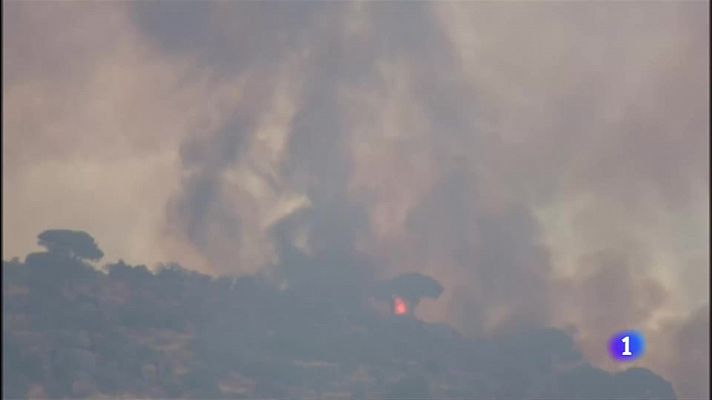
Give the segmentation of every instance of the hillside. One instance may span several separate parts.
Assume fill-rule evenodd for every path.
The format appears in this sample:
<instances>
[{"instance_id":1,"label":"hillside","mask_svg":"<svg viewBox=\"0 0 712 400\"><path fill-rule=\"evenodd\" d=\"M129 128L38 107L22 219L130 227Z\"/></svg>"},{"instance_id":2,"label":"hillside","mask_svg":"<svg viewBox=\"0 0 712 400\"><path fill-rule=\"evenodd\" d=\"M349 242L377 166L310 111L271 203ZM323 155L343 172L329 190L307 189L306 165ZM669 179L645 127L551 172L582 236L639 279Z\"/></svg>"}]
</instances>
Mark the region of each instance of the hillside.
<instances>
[{"instance_id":1,"label":"hillside","mask_svg":"<svg viewBox=\"0 0 712 400\"><path fill-rule=\"evenodd\" d=\"M487 340L466 339L448 326L424 323L412 315L394 316L373 295L369 287L294 278L311 276L308 271L291 270L291 275L275 270L270 274L239 278L211 277L170 264L151 272L146 267L115 263L98 268L75 255L53 250L2 263L3 293L3 398L47 397L254 398L359 398L363 399L418 398L515 399L526 398L596 399L607 398L675 398L669 383L645 369L633 369L614 375L593 367L583 360L570 337L559 330L542 328L507 334Z\"/></svg>"}]
</instances>

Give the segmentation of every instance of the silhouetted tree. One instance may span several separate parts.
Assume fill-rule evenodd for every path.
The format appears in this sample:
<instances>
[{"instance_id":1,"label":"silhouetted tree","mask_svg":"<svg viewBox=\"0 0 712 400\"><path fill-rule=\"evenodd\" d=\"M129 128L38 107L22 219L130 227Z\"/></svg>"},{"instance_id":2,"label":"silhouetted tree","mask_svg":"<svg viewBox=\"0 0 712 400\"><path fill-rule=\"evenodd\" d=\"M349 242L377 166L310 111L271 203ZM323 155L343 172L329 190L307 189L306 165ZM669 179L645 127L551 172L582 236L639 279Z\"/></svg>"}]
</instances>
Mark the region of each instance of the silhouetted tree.
<instances>
[{"instance_id":1,"label":"silhouetted tree","mask_svg":"<svg viewBox=\"0 0 712 400\"><path fill-rule=\"evenodd\" d=\"M52 229L45 231L38 235L38 244L44 247L50 252L86 260L99 261L104 255L95 242L94 238L85 232L62 229Z\"/></svg>"},{"instance_id":2,"label":"silhouetted tree","mask_svg":"<svg viewBox=\"0 0 712 400\"><path fill-rule=\"evenodd\" d=\"M417 305L422 298L431 298L436 299L443 293L443 288L441 284L434 279L419 273L406 273L397 276L381 285L377 290L376 297L383 300L389 300L394 296L398 296L405 300L413 307Z\"/></svg>"}]
</instances>

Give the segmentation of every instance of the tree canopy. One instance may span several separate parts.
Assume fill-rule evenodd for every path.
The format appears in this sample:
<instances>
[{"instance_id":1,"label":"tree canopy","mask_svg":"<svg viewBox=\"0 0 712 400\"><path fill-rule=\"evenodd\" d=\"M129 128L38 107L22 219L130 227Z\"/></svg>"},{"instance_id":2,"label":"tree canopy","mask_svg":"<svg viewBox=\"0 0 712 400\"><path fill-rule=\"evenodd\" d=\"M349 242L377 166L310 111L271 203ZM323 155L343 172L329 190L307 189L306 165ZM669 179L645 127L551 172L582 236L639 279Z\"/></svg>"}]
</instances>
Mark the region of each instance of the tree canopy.
<instances>
[{"instance_id":1,"label":"tree canopy","mask_svg":"<svg viewBox=\"0 0 712 400\"><path fill-rule=\"evenodd\" d=\"M97 261L101 259L104 254L96 243L93 237L84 231L80 231L64 229L50 229L43 232L38 235L38 244L46 248L49 252L54 253L61 254L86 260Z\"/></svg>"},{"instance_id":2,"label":"tree canopy","mask_svg":"<svg viewBox=\"0 0 712 400\"><path fill-rule=\"evenodd\" d=\"M405 299L413 305L417 304L422 298L431 298L436 299L443 293L443 287L439 282L432 278L419 273L405 273L397 276L386 282L380 286L377 293L377 297L382 298L389 298L392 296L399 296Z\"/></svg>"}]
</instances>

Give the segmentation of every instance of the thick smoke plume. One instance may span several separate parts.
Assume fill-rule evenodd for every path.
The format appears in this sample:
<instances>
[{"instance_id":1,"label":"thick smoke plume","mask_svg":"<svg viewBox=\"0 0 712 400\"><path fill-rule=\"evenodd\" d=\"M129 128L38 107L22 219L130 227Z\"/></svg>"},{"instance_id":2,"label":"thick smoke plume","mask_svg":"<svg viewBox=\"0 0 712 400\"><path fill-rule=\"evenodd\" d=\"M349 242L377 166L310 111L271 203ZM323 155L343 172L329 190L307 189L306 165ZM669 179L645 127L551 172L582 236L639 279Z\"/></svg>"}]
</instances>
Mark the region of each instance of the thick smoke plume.
<instances>
[{"instance_id":1,"label":"thick smoke plume","mask_svg":"<svg viewBox=\"0 0 712 400\"><path fill-rule=\"evenodd\" d=\"M485 338L554 327L569 331L588 362L614 372L600 346L614 330L634 328L644 331L655 351L640 363L672 381L681 397L710 397L706 380L689 378L709 368L689 350L706 346L709 329L699 310L709 310L708 144L709 139L708 4L700 2L615 3L411 3L153 2L91 4L19 2L4 3L3 135L4 251L16 257L34 250L36 233L52 225L85 229L101 237L106 259L153 264L170 260L214 276L268 275L284 287L357 305L360 291L407 272L434 277L444 289L439 299L422 299L415 314L425 321L451 324L468 337Z\"/></svg>"}]
</instances>

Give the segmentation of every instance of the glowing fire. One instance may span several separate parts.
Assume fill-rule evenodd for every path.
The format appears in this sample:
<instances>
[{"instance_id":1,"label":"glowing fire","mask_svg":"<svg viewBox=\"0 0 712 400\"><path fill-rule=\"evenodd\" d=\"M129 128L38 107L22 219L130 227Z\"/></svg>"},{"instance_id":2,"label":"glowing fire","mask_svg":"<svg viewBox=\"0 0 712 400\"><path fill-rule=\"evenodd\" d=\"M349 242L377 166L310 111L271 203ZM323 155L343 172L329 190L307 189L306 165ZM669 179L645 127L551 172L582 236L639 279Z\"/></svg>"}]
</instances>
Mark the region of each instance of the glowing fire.
<instances>
[{"instance_id":1,"label":"glowing fire","mask_svg":"<svg viewBox=\"0 0 712 400\"><path fill-rule=\"evenodd\" d=\"M399 297L394 297L393 302L394 300L393 307L393 311L395 315L404 315L408 314L408 306L405 300Z\"/></svg>"}]
</instances>

